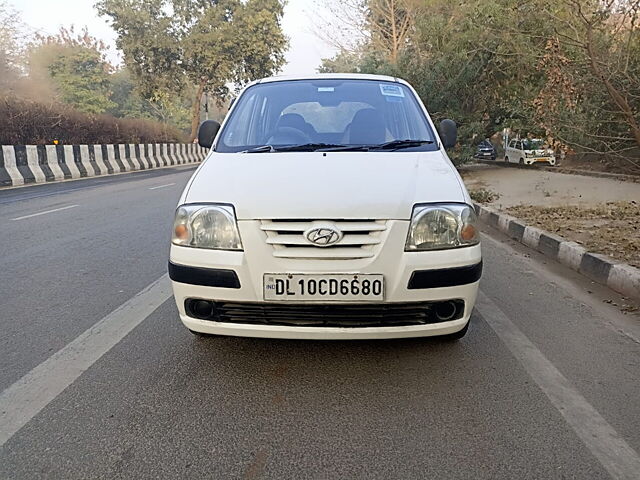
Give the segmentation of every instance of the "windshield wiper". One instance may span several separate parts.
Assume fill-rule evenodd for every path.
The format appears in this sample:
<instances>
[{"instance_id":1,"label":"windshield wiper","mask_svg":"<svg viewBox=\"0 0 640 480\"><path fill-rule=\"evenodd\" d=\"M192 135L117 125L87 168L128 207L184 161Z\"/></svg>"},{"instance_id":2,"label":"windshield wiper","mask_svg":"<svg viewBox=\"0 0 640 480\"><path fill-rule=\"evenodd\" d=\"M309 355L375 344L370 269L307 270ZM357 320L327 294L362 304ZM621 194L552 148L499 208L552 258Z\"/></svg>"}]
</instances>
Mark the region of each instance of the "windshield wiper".
<instances>
[{"instance_id":1,"label":"windshield wiper","mask_svg":"<svg viewBox=\"0 0 640 480\"><path fill-rule=\"evenodd\" d=\"M318 151L330 152L345 151L368 151L370 147L369 145L338 145L327 148L323 148Z\"/></svg>"},{"instance_id":2,"label":"windshield wiper","mask_svg":"<svg viewBox=\"0 0 640 480\"><path fill-rule=\"evenodd\" d=\"M286 151L284 152L299 151L315 151L319 149L326 149L343 147L345 145L341 145L322 143L305 143L307 144L287 145L279 146L275 147L271 145L266 145L260 146L243 151L240 153L264 153L279 152Z\"/></svg>"},{"instance_id":3,"label":"windshield wiper","mask_svg":"<svg viewBox=\"0 0 640 480\"><path fill-rule=\"evenodd\" d=\"M344 146L342 145L322 143L306 143L308 144L303 144L287 146L278 147L276 151L315 151L321 149L327 149L340 147Z\"/></svg>"},{"instance_id":4,"label":"windshield wiper","mask_svg":"<svg viewBox=\"0 0 640 480\"><path fill-rule=\"evenodd\" d=\"M277 151L270 145L264 145L257 147L253 148L240 152L241 153L269 153Z\"/></svg>"},{"instance_id":5,"label":"windshield wiper","mask_svg":"<svg viewBox=\"0 0 640 480\"><path fill-rule=\"evenodd\" d=\"M370 149L374 150L380 150L397 149L404 148L415 147L428 144L433 144L435 141L427 140L414 140L406 139L404 140L395 140L376 145L369 146Z\"/></svg>"}]
</instances>

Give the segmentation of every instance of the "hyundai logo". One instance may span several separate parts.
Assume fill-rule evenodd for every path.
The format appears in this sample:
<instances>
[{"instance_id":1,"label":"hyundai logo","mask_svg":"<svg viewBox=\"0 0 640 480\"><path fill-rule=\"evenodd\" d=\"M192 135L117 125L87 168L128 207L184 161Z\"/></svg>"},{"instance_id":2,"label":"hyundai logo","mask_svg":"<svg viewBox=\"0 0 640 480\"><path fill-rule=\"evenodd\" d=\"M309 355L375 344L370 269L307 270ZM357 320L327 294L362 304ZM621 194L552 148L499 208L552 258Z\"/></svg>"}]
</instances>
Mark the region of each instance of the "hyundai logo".
<instances>
[{"instance_id":1,"label":"hyundai logo","mask_svg":"<svg viewBox=\"0 0 640 480\"><path fill-rule=\"evenodd\" d=\"M304 235L307 240L317 246L324 247L332 245L338 242L342 239L343 235L341 231L334 227L328 226L319 226L306 231Z\"/></svg>"}]
</instances>

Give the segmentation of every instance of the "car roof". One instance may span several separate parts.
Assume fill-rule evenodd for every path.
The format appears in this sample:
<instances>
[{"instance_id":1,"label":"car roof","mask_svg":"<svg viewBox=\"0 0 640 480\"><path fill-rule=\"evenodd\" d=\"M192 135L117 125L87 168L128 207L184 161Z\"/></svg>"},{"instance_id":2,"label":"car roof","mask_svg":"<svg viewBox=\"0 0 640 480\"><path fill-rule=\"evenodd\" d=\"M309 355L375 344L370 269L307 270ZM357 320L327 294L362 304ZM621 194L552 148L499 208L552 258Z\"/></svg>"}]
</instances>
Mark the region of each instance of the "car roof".
<instances>
[{"instance_id":1,"label":"car roof","mask_svg":"<svg viewBox=\"0 0 640 480\"><path fill-rule=\"evenodd\" d=\"M261 83L267 83L285 81L308 80L328 79L339 80L349 79L360 80L367 80L393 82L407 84L407 82L403 80L394 77L382 75L348 73L347 73L318 73L320 74L300 75L287 75L268 77L252 82L250 85Z\"/></svg>"}]
</instances>

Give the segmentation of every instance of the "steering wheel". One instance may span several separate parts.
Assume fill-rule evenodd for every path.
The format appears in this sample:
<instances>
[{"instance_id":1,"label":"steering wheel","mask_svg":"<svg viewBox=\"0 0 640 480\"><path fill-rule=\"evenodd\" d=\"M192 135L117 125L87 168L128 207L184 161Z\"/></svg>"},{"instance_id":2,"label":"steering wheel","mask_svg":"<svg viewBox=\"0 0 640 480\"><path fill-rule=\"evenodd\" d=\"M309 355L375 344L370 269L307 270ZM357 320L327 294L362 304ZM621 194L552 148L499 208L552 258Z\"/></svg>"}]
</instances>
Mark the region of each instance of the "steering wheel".
<instances>
[{"instance_id":1,"label":"steering wheel","mask_svg":"<svg viewBox=\"0 0 640 480\"><path fill-rule=\"evenodd\" d=\"M289 127L281 127L267 140L267 144L272 145L279 145L302 144L310 143L311 141L310 137L303 132L295 128Z\"/></svg>"}]
</instances>

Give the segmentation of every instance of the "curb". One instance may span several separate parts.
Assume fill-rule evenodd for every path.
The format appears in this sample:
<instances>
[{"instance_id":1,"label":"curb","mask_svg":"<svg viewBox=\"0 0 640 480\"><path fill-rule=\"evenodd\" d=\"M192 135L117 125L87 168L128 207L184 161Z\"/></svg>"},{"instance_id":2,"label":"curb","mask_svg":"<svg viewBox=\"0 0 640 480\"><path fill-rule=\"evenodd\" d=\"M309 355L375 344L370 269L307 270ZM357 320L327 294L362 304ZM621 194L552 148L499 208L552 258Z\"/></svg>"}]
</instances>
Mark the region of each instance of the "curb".
<instances>
[{"instance_id":1,"label":"curb","mask_svg":"<svg viewBox=\"0 0 640 480\"><path fill-rule=\"evenodd\" d=\"M487 165L491 165L504 168L515 168L527 170L541 170L555 173L559 173L609 179L635 183L640 183L640 176L595 171L569 168L558 164L557 166L537 165L522 165L515 163L506 163L500 160L490 161L486 160L474 159L476 164Z\"/></svg>"},{"instance_id":2,"label":"curb","mask_svg":"<svg viewBox=\"0 0 640 480\"><path fill-rule=\"evenodd\" d=\"M480 219L487 224L498 229L513 239L535 250L584 275L595 282L602 284L629 298L640 300L640 269L636 268L607 256L587 251L584 247L574 242L568 241L562 237L526 224L521 220L498 211L490 207L480 205L474 202L474 206Z\"/></svg>"}]
</instances>

